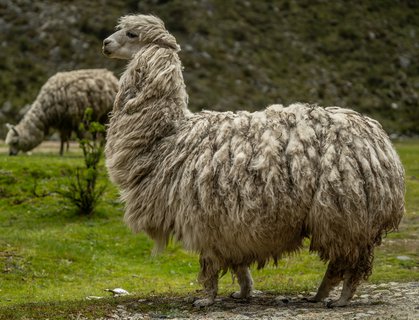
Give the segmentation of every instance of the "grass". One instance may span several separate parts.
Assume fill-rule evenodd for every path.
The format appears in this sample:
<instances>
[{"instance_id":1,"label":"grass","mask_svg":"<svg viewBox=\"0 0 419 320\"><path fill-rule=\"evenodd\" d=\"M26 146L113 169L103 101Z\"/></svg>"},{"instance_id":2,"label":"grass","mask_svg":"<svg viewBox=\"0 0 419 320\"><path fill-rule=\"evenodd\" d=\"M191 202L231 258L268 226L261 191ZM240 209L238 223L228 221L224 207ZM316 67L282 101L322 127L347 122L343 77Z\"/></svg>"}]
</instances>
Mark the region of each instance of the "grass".
<instances>
[{"instance_id":1,"label":"grass","mask_svg":"<svg viewBox=\"0 0 419 320\"><path fill-rule=\"evenodd\" d=\"M156 257L151 256L152 242L144 235L133 235L122 222L123 209L117 198L117 191L110 183L94 217L81 217L76 214L77 210L57 194L56 190L66 183L67 175L71 169L82 164L82 156L77 152L72 152L61 158L54 153L26 155L11 158L3 153L0 157L0 319L19 319L23 317L65 319L70 314L76 315L82 309L85 316L98 317L112 309L120 300L109 297L105 289L120 287L129 291L136 297L175 295L185 296L199 289L196 279L199 266L197 256L184 251L176 244L171 244L164 253ZM373 274L369 280L374 283L390 281L419 281L417 247L419 235L419 140L398 142L396 146L406 170L407 191L406 196L407 212L397 233L389 234L382 246L377 249ZM299 254L281 260L277 268L271 265L262 270L253 270L255 287L260 290L267 290L283 294L314 291L326 268L316 255L304 251ZM220 294L225 295L237 288L229 275L225 275L220 281ZM100 300L85 300L90 296L104 297ZM411 260L399 260L397 256L408 256ZM102 179L106 181L105 172Z\"/></svg>"}]
</instances>

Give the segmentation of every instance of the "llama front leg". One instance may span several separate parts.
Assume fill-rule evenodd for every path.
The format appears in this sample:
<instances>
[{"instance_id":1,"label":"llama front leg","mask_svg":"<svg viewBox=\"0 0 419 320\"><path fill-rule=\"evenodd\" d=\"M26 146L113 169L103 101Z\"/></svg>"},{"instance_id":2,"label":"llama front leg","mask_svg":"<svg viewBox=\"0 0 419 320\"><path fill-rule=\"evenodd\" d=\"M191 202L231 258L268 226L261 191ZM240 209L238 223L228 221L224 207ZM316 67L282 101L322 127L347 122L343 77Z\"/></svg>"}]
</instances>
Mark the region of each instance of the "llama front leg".
<instances>
[{"instance_id":1,"label":"llama front leg","mask_svg":"<svg viewBox=\"0 0 419 320\"><path fill-rule=\"evenodd\" d=\"M218 281L219 269L215 267L213 261L210 259L200 257L200 264L201 268L199 276L199 281L203 284L206 297L195 301L194 304L195 307L204 307L209 306L213 304L218 290Z\"/></svg>"},{"instance_id":2,"label":"llama front leg","mask_svg":"<svg viewBox=\"0 0 419 320\"><path fill-rule=\"evenodd\" d=\"M369 246L360 253L357 263L351 267L346 269L343 276L344 279L342 291L339 299L335 301L330 301L327 303L327 307L343 307L348 305L354 294L362 279L367 279L371 273L372 269L372 265L374 256L373 251L373 246Z\"/></svg>"},{"instance_id":3,"label":"llama front leg","mask_svg":"<svg viewBox=\"0 0 419 320\"><path fill-rule=\"evenodd\" d=\"M249 268L245 265L241 265L234 269L234 271L237 276L238 281L240 286L240 291L232 293L230 297L237 299L247 299L251 297L251 295L253 287L253 282Z\"/></svg>"},{"instance_id":4,"label":"llama front leg","mask_svg":"<svg viewBox=\"0 0 419 320\"><path fill-rule=\"evenodd\" d=\"M343 279L343 275L342 268L339 263L335 262L329 262L326 272L321 283L315 296L308 298L307 301L312 302L319 302L326 298L329 294L332 289Z\"/></svg>"},{"instance_id":5,"label":"llama front leg","mask_svg":"<svg viewBox=\"0 0 419 320\"><path fill-rule=\"evenodd\" d=\"M64 143L65 143L62 137L60 140L60 146L59 155L62 156L63 156L64 148Z\"/></svg>"}]
</instances>

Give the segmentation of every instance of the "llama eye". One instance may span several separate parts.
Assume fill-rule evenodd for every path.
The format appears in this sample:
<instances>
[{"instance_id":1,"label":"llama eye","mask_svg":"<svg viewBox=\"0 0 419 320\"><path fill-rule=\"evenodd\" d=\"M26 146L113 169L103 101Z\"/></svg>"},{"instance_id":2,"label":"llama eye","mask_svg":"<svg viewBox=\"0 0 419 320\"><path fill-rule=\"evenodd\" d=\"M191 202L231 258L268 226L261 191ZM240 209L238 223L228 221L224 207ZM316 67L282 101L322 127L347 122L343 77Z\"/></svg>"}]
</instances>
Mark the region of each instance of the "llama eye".
<instances>
[{"instance_id":1,"label":"llama eye","mask_svg":"<svg viewBox=\"0 0 419 320\"><path fill-rule=\"evenodd\" d=\"M136 34L128 31L127 33L126 31L126 36L130 38L135 38L138 36Z\"/></svg>"}]
</instances>

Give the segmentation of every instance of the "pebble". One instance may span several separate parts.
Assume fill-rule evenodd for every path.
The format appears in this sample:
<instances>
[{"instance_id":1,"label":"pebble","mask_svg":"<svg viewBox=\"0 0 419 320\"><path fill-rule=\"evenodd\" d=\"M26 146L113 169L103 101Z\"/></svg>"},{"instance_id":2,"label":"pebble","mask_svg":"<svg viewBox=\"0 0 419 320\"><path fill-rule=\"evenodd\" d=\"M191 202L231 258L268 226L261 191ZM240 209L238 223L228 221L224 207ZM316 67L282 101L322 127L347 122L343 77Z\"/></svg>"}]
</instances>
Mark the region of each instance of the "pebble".
<instances>
[{"instance_id":1,"label":"pebble","mask_svg":"<svg viewBox=\"0 0 419 320\"><path fill-rule=\"evenodd\" d=\"M279 296L275 298L275 302L279 304L286 304L290 301L287 297L283 296Z\"/></svg>"},{"instance_id":2,"label":"pebble","mask_svg":"<svg viewBox=\"0 0 419 320\"><path fill-rule=\"evenodd\" d=\"M356 313L355 316L355 318L360 318L367 317L370 315L366 313Z\"/></svg>"},{"instance_id":3,"label":"pebble","mask_svg":"<svg viewBox=\"0 0 419 320\"><path fill-rule=\"evenodd\" d=\"M374 293L373 297L377 297L389 295L391 294L389 290L377 290L372 293Z\"/></svg>"},{"instance_id":4,"label":"pebble","mask_svg":"<svg viewBox=\"0 0 419 320\"><path fill-rule=\"evenodd\" d=\"M398 260L405 261L411 260L413 259L407 256L398 256L396 257Z\"/></svg>"},{"instance_id":5,"label":"pebble","mask_svg":"<svg viewBox=\"0 0 419 320\"><path fill-rule=\"evenodd\" d=\"M321 303L316 304L305 302L300 298L301 294L292 296L276 296L266 293L261 293L257 296L252 298L249 303L240 302L224 296L220 296L221 300L217 299L217 303L211 306L197 310L191 307L190 297L184 298L167 297L165 304L169 303L174 307L168 311L161 311L158 307L161 301L148 297L148 301L154 301L152 309L147 313L138 313L120 302L113 312L100 320L114 319L119 320L133 320L165 318L184 320L204 320L221 319L244 320L252 319L271 320L289 320L293 319L310 320L320 319L324 320L387 319L417 319L418 310L419 282L403 283L392 282L387 284L376 284L372 285L364 284L358 288L359 298L353 300L352 304L344 308L328 309ZM331 296L340 293L335 289ZM83 319L82 315L77 319Z\"/></svg>"}]
</instances>

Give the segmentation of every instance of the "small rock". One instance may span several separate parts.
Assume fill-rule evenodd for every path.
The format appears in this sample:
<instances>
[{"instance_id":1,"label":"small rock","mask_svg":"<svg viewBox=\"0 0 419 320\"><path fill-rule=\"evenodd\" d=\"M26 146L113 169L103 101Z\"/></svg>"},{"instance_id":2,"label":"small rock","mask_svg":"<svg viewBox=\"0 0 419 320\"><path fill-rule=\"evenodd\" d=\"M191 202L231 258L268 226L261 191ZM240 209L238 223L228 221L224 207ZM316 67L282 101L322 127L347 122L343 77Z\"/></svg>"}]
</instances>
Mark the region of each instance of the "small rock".
<instances>
[{"instance_id":1,"label":"small rock","mask_svg":"<svg viewBox=\"0 0 419 320\"><path fill-rule=\"evenodd\" d=\"M257 296L263 294L263 292L259 290L253 290L252 293L253 296Z\"/></svg>"},{"instance_id":2,"label":"small rock","mask_svg":"<svg viewBox=\"0 0 419 320\"><path fill-rule=\"evenodd\" d=\"M112 292L115 297L120 296L129 295L129 292L121 288L116 288L114 289L105 289L105 291Z\"/></svg>"},{"instance_id":3,"label":"small rock","mask_svg":"<svg viewBox=\"0 0 419 320\"><path fill-rule=\"evenodd\" d=\"M370 315L366 313L356 313L355 316L356 318L360 318L367 317Z\"/></svg>"},{"instance_id":4,"label":"small rock","mask_svg":"<svg viewBox=\"0 0 419 320\"><path fill-rule=\"evenodd\" d=\"M96 296L88 296L87 295L86 300L98 300L103 298L104 297Z\"/></svg>"},{"instance_id":5,"label":"small rock","mask_svg":"<svg viewBox=\"0 0 419 320\"><path fill-rule=\"evenodd\" d=\"M404 68L408 68L411 62L410 58L406 56L400 56L399 58L399 62L400 66Z\"/></svg>"},{"instance_id":6,"label":"small rock","mask_svg":"<svg viewBox=\"0 0 419 320\"><path fill-rule=\"evenodd\" d=\"M399 108L398 104L393 102L392 104L391 102L391 108L395 110L397 110Z\"/></svg>"},{"instance_id":7,"label":"small rock","mask_svg":"<svg viewBox=\"0 0 419 320\"><path fill-rule=\"evenodd\" d=\"M265 309L263 313L266 314L276 314L274 313L278 310L273 308L268 308L266 309Z\"/></svg>"},{"instance_id":8,"label":"small rock","mask_svg":"<svg viewBox=\"0 0 419 320\"><path fill-rule=\"evenodd\" d=\"M278 304L285 304L289 303L289 299L287 297L283 296L279 296L275 298L275 302Z\"/></svg>"},{"instance_id":9,"label":"small rock","mask_svg":"<svg viewBox=\"0 0 419 320\"><path fill-rule=\"evenodd\" d=\"M384 289L385 290L381 289L379 290L375 290L374 293L384 295L384 294L389 295L392 293L388 290Z\"/></svg>"},{"instance_id":10,"label":"small rock","mask_svg":"<svg viewBox=\"0 0 419 320\"><path fill-rule=\"evenodd\" d=\"M368 299L369 297L369 295L368 294L367 294L360 295L360 298L363 299Z\"/></svg>"},{"instance_id":11,"label":"small rock","mask_svg":"<svg viewBox=\"0 0 419 320\"><path fill-rule=\"evenodd\" d=\"M405 261L411 260L413 259L408 256L398 256L396 257L398 260Z\"/></svg>"}]
</instances>

